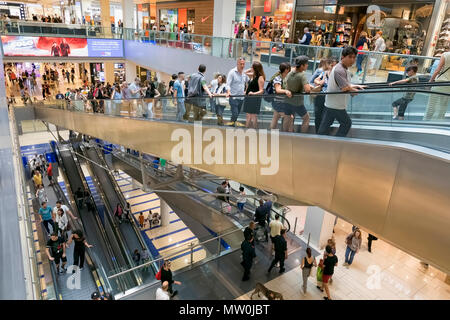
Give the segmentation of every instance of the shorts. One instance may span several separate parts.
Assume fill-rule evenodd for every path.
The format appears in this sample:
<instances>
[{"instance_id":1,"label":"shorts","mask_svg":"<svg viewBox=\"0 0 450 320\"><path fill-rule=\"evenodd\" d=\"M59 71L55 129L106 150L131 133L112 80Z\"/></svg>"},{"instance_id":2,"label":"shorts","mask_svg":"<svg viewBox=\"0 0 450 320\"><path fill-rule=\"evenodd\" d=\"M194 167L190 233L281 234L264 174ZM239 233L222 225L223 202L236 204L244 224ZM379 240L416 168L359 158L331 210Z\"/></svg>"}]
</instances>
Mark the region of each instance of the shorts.
<instances>
[{"instance_id":1,"label":"shorts","mask_svg":"<svg viewBox=\"0 0 450 320\"><path fill-rule=\"evenodd\" d=\"M329 281L332 277L332 275L327 275L323 274L322 277L322 282L324 283L328 283Z\"/></svg>"},{"instance_id":2,"label":"shorts","mask_svg":"<svg viewBox=\"0 0 450 320\"><path fill-rule=\"evenodd\" d=\"M291 106L292 108L292 113L295 117L295 113L296 113L301 117L303 118L307 113L307 111L304 105L299 105L301 106Z\"/></svg>"},{"instance_id":3,"label":"shorts","mask_svg":"<svg viewBox=\"0 0 450 320\"><path fill-rule=\"evenodd\" d=\"M58 255L54 257L54 260L55 264L59 265L60 261L61 259L63 263L66 263L67 262L67 258L66 257L62 257L62 253L61 255Z\"/></svg>"},{"instance_id":4,"label":"shorts","mask_svg":"<svg viewBox=\"0 0 450 320\"><path fill-rule=\"evenodd\" d=\"M284 113L286 108L285 106L286 104L282 102L280 102L274 101L272 104L273 109L278 112L282 112Z\"/></svg>"}]
</instances>

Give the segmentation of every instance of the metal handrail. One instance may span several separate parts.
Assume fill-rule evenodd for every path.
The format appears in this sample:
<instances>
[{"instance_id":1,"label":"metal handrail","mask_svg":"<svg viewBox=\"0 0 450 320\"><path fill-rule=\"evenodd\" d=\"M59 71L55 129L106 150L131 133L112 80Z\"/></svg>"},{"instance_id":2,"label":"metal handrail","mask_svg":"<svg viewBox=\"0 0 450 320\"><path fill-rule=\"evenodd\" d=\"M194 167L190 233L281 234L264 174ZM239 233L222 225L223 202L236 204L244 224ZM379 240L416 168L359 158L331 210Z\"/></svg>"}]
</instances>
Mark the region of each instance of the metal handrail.
<instances>
[{"instance_id":1,"label":"metal handrail","mask_svg":"<svg viewBox=\"0 0 450 320\"><path fill-rule=\"evenodd\" d=\"M276 41L254 40L246 40L239 38L233 38L204 35L188 33L161 31L156 31L148 29L123 28L117 27L94 26L87 24L76 24L54 23L34 21L25 21L14 19L9 22L0 21L1 31L6 31L3 29L9 25L10 29L12 25L20 30L20 25L27 26L58 28L63 28L79 30L101 31L102 35L107 34L123 36L126 39L136 40L135 37L136 36L157 40L161 43L161 39L167 42L175 42L179 41L188 42L183 39L197 38L201 38L203 47L205 44L205 39L211 40L228 41L240 43L246 42L253 47L253 44L268 44L270 48L276 47L289 48L310 48L316 51L321 50L330 50L334 51L340 55L343 48L339 48L323 46L318 46L289 43L285 43ZM381 55L394 56L404 58L417 58L424 59L437 60L440 58L433 57L385 52L358 50L360 53L372 55ZM7 31L12 34L22 32ZM170 39L171 36L175 36L176 39ZM316 63L316 56L314 60Z\"/></svg>"},{"instance_id":2,"label":"metal handrail","mask_svg":"<svg viewBox=\"0 0 450 320\"><path fill-rule=\"evenodd\" d=\"M132 268L129 269L110 276L109 275L108 279L112 279L136 270L150 265L162 260L167 259L169 258L167 257L161 257ZM235 229L235 230L219 235L216 237L198 243L191 248L191 250L196 247L201 246L205 244L213 241L222 239L224 237L237 232L239 231L243 232L243 229ZM186 251L186 249L183 249L171 254L171 256L173 256Z\"/></svg>"},{"instance_id":3,"label":"metal handrail","mask_svg":"<svg viewBox=\"0 0 450 320\"><path fill-rule=\"evenodd\" d=\"M23 219L24 221L27 244L28 250L26 250L28 257L30 268L30 274L32 287L34 287L33 297L42 300L42 289L40 281L38 264L36 255L36 251L34 248L33 235L31 215L28 205L28 199L27 195L25 173L23 169L21 161L20 144L14 109L10 109L9 111L11 119L12 135L13 139L12 142L12 150L15 155L17 161L16 162L18 173L18 178L22 192L22 197L20 197L22 203L18 203L18 210L22 212L22 216L19 216L19 221ZM57 289L55 285L55 278L52 276L54 285L55 293Z\"/></svg>"}]
</instances>

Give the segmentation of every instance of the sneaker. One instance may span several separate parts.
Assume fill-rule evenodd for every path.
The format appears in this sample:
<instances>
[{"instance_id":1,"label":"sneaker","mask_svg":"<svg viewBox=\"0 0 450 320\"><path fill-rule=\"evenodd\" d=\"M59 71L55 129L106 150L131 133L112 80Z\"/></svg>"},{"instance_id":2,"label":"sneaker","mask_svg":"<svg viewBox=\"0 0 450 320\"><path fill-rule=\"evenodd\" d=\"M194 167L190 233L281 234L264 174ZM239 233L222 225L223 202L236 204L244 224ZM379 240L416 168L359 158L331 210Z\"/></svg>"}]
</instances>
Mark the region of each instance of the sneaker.
<instances>
[{"instance_id":1,"label":"sneaker","mask_svg":"<svg viewBox=\"0 0 450 320\"><path fill-rule=\"evenodd\" d=\"M226 125L229 126L235 126L235 122L227 122Z\"/></svg>"},{"instance_id":2,"label":"sneaker","mask_svg":"<svg viewBox=\"0 0 450 320\"><path fill-rule=\"evenodd\" d=\"M285 268L281 269L280 270L279 272L280 274L285 272Z\"/></svg>"},{"instance_id":3,"label":"sneaker","mask_svg":"<svg viewBox=\"0 0 450 320\"><path fill-rule=\"evenodd\" d=\"M83 267L78 270L82 271L84 268Z\"/></svg>"},{"instance_id":4,"label":"sneaker","mask_svg":"<svg viewBox=\"0 0 450 320\"><path fill-rule=\"evenodd\" d=\"M245 125L239 122L236 122L236 126L239 127L247 127Z\"/></svg>"},{"instance_id":5,"label":"sneaker","mask_svg":"<svg viewBox=\"0 0 450 320\"><path fill-rule=\"evenodd\" d=\"M344 262L343 266L347 266L349 264L346 262Z\"/></svg>"},{"instance_id":6,"label":"sneaker","mask_svg":"<svg viewBox=\"0 0 450 320\"><path fill-rule=\"evenodd\" d=\"M393 119L394 120L398 120L398 117L397 116L393 116L392 120Z\"/></svg>"},{"instance_id":7,"label":"sneaker","mask_svg":"<svg viewBox=\"0 0 450 320\"><path fill-rule=\"evenodd\" d=\"M350 266L351 265L347 264L345 266L348 270Z\"/></svg>"}]
</instances>

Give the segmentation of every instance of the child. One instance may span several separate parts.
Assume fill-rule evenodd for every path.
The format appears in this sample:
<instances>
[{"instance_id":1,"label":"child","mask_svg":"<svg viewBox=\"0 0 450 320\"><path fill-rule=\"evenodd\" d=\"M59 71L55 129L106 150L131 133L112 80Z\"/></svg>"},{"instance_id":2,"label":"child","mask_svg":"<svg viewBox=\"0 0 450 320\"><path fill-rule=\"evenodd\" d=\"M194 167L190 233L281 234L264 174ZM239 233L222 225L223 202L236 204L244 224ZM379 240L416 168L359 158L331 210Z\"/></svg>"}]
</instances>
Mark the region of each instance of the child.
<instances>
[{"instance_id":1,"label":"child","mask_svg":"<svg viewBox=\"0 0 450 320\"><path fill-rule=\"evenodd\" d=\"M404 114L408 104L413 100L415 93L413 92L406 92L402 98L395 100L392 104L394 114L393 119L396 120L404 120ZM395 84L416 83L418 82L418 78L416 74L418 69L417 65L411 65L406 68L407 78L402 80L396 81L389 84L391 86Z\"/></svg>"},{"instance_id":2,"label":"child","mask_svg":"<svg viewBox=\"0 0 450 320\"><path fill-rule=\"evenodd\" d=\"M244 190L244 187L241 186L239 189L240 193L239 192L239 197L237 199L237 206L240 212L243 212L244 206L246 202L246 194Z\"/></svg>"},{"instance_id":3,"label":"child","mask_svg":"<svg viewBox=\"0 0 450 320\"><path fill-rule=\"evenodd\" d=\"M145 221L144 216L142 211L139 216L139 220L140 228L143 229L144 227L144 219Z\"/></svg>"},{"instance_id":4,"label":"child","mask_svg":"<svg viewBox=\"0 0 450 320\"><path fill-rule=\"evenodd\" d=\"M317 271L316 275L317 285L316 287L321 291L323 292L322 285L323 268L324 266L323 261L325 260L321 259L317 267Z\"/></svg>"}]
</instances>

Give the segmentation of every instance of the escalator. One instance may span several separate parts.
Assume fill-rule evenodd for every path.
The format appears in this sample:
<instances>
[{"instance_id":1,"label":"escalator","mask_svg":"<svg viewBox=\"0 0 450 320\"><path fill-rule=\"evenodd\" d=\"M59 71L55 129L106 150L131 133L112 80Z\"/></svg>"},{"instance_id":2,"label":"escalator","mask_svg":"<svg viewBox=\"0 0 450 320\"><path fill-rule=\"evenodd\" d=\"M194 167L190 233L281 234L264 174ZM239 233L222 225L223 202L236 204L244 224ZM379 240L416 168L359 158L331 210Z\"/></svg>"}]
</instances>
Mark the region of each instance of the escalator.
<instances>
[{"instance_id":1,"label":"escalator","mask_svg":"<svg viewBox=\"0 0 450 320\"><path fill-rule=\"evenodd\" d=\"M450 220L448 216L450 209L450 157L449 153L412 144L371 139L338 138L330 136L285 133L281 132L278 139L278 156L272 164L279 164L275 174L264 174L263 170L270 166L256 157L256 163L211 163L193 161L198 149L205 150L211 142L199 139L197 147L189 143L189 156L183 164L192 168L271 192L284 199L319 207L365 229L374 235L445 272L450 273L450 256L441 254L450 246ZM172 139L173 132L181 132L192 139L196 134L193 125L172 121L175 113L170 108L156 120L143 119L133 112L127 117L108 116L100 114L90 114L35 106L36 117L45 121L145 153L163 158L173 162L181 162L173 158L172 151L179 147L181 138ZM395 89L387 93L382 90L361 92L354 100L353 109L348 112L355 121L354 113L364 111L365 105L373 106L388 96L389 101L379 105L380 110L384 112L377 125L383 130L409 126L411 130L419 125L413 121L394 122L390 118L392 100L413 89ZM433 132L436 128L445 133L442 147L448 146L448 118L421 121L422 130ZM243 154L247 160L253 151L246 144L240 145L235 143L227 149L225 140L221 153ZM432 96L448 97L448 95L424 90L415 90L417 99ZM227 127L214 127L215 133L226 139ZM416 112L423 116L426 104L422 104ZM266 141L269 151L272 146L268 137ZM263 140L256 137L256 144ZM250 134L248 129L242 134Z\"/></svg>"},{"instance_id":2,"label":"escalator","mask_svg":"<svg viewBox=\"0 0 450 320\"><path fill-rule=\"evenodd\" d=\"M90 194L87 200L91 202L92 210L88 210L87 205L80 206L76 204L77 209L86 233L95 249L99 260L105 266L107 274L115 273L128 268L129 264L124 254L121 250L110 224L106 218L103 225L94 202ZM89 190L81 178L81 170L77 164L68 145L62 145L59 149L60 165L63 170L67 183L68 194L73 194L79 187L82 190ZM133 285L137 285L137 279L131 275L120 279L116 282L111 284L115 289L119 289Z\"/></svg>"},{"instance_id":3,"label":"escalator","mask_svg":"<svg viewBox=\"0 0 450 320\"><path fill-rule=\"evenodd\" d=\"M97 150L93 148L82 146L81 150L85 157L91 160L86 163L90 170L94 175L97 188L102 195L104 195L104 200L107 207L107 211L110 215L111 219L117 204L121 204L123 208L126 208L126 203L125 199L121 193L116 181L111 175L110 172L105 170L106 164L103 159L103 158L98 155ZM133 217L131 220L120 224L115 223L115 227L120 230L120 236L130 254L137 248L140 252L145 248L149 253L150 251L142 237L141 232L138 228ZM102 165L102 167L96 164Z\"/></svg>"}]
</instances>

